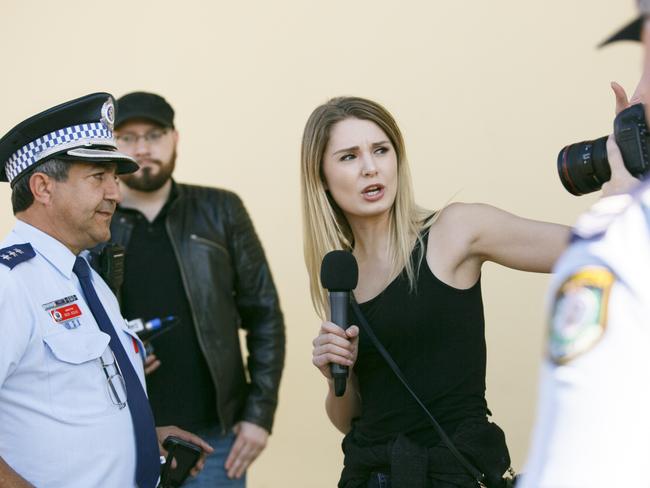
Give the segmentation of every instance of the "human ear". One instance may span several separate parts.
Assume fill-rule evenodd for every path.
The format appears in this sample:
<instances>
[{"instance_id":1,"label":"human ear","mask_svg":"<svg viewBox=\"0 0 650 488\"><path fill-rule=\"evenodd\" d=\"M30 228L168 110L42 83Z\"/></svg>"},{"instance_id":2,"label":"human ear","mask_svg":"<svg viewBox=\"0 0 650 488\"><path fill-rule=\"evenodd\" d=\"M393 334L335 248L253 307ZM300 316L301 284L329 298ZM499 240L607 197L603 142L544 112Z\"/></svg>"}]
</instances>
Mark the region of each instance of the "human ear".
<instances>
[{"instance_id":1,"label":"human ear","mask_svg":"<svg viewBox=\"0 0 650 488\"><path fill-rule=\"evenodd\" d=\"M44 173L37 172L30 176L29 185L30 189L34 197L34 201L46 205L50 203L52 199L53 192L54 180Z\"/></svg>"}]
</instances>

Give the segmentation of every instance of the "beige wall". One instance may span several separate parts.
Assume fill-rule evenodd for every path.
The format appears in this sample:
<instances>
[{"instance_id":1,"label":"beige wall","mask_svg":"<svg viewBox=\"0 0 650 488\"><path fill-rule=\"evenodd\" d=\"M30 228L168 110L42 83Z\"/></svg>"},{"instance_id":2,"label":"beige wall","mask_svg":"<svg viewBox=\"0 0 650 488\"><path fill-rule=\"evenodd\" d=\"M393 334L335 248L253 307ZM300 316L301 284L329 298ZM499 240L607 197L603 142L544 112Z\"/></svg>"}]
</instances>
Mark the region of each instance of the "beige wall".
<instances>
[{"instance_id":1,"label":"beige wall","mask_svg":"<svg viewBox=\"0 0 650 488\"><path fill-rule=\"evenodd\" d=\"M286 314L288 355L276 425L269 446L250 474L250 487L333 487L341 468L340 435L329 425L322 407L326 383L310 364L311 342L319 323L311 308L302 256L298 171L299 140L306 117L316 105L335 95L355 94L380 100L395 115L405 134L419 203L434 209L450 199L487 202L524 216L570 224L594 198L574 198L563 190L556 175L555 156L563 144L606 134L611 126L614 105L608 84L614 78L632 91L639 72L640 54L636 44L618 45L598 52L593 46L634 14L632 0L469 1L291 0L241 2L183 0L179 1L48 2L2 0L0 36L2 75L0 86L0 134L31 114L52 105L94 91L108 91L118 95L137 89L161 92L175 107L181 136L176 177L181 181L224 187L239 192L248 207L271 262ZM486 265L483 276L488 348L488 399L495 418L507 433L515 466L522 467L535 405L537 370L543 347L544 322L543 299L547 278ZM0 186L0 235L12 227L8 186Z\"/></svg>"}]
</instances>

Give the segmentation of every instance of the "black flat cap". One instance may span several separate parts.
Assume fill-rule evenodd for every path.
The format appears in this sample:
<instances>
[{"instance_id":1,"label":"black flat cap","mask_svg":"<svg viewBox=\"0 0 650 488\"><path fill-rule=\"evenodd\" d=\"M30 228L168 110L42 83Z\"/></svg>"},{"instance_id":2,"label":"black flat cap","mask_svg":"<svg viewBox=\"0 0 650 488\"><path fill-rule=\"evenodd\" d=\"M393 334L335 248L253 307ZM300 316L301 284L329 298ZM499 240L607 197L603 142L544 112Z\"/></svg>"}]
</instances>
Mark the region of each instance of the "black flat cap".
<instances>
[{"instance_id":1,"label":"black flat cap","mask_svg":"<svg viewBox=\"0 0 650 488\"><path fill-rule=\"evenodd\" d=\"M117 151L113 130L115 110L114 98L109 93L94 93L53 107L29 118L14 127L0 141L0 181L9 181L12 186L19 177L35 166L55 157L59 159L100 163L105 162L117 162L117 173L121 174L135 172L139 168L134 159Z\"/></svg>"},{"instance_id":2,"label":"black flat cap","mask_svg":"<svg viewBox=\"0 0 650 488\"><path fill-rule=\"evenodd\" d=\"M142 92L133 92L120 97L117 101L117 114L115 124L115 128L130 120L141 119L149 120L163 127L174 128L174 111L170 104L162 97L154 93Z\"/></svg>"},{"instance_id":3,"label":"black flat cap","mask_svg":"<svg viewBox=\"0 0 650 488\"><path fill-rule=\"evenodd\" d=\"M624 40L635 41L641 41L641 35L643 27L643 23L646 16L650 14L650 0L637 0L637 3L640 16L625 26L601 43L598 47L602 47L611 43Z\"/></svg>"}]
</instances>

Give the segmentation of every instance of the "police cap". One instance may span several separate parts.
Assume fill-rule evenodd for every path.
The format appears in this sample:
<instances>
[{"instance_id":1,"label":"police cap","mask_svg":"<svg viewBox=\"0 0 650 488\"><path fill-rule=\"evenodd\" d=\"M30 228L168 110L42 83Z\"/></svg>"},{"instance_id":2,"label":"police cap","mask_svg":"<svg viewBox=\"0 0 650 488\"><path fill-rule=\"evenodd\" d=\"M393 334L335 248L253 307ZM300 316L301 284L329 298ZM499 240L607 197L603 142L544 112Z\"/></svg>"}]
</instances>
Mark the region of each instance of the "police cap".
<instances>
[{"instance_id":1,"label":"police cap","mask_svg":"<svg viewBox=\"0 0 650 488\"><path fill-rule=\"evenodd\" d=\"M0 181L8 181L13 186L16 180L32 168L52 158L74 161L83 161L96 163L111 162L117 163L117 174L136 172L138 166L134 159L122 153L118 152L113 134L113 127L115 116L115 107L114 98L109 93L94 93L56 106L33 116L15 126L0 141Z\"/></svg>"}]
</instances>

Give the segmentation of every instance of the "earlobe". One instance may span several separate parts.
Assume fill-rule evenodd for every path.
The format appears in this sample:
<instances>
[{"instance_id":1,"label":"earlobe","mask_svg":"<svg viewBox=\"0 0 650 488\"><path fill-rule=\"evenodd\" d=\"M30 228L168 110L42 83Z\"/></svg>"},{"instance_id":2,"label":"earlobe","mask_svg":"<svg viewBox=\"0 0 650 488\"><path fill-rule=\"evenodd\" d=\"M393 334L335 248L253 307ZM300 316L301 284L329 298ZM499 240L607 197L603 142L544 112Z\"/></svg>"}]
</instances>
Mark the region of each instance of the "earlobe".
<instances>
[{"instance_id":1,"label":"earlobe","mask_svg":"<svg viewBox=\"0 0 650 488\"><path fill-rule=\"evenodd\" d=\"M34 197L34 201L46 205L51 202L52 194L52 187L54 183L50 177L42 173L35 172L30 178L29 183L30 189Z\"/></svg>"}]
</instances>

